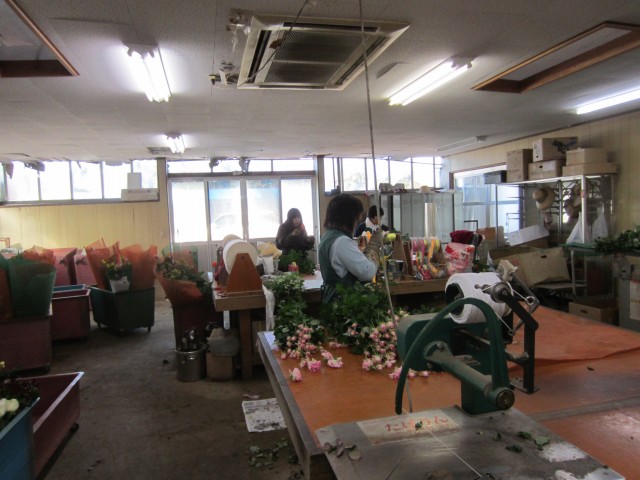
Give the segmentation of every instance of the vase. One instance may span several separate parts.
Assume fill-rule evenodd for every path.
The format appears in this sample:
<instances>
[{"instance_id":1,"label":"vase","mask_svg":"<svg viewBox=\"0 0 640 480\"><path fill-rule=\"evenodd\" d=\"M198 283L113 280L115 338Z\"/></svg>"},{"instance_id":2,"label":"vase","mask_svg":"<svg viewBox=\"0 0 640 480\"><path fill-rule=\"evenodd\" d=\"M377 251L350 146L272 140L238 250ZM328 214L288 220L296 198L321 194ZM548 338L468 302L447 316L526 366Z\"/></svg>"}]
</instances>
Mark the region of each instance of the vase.
<instances>
[{"instance_id":1,"label":"vase","mask_svg":"<svg viewBox=\"0 0 640 480\"><path fill-rule=\"evenodd\" d=\"M110 281L111 291L115 293L129 290L130 286L129 278L126 276L116 280L112 279L108 280Z\"/></svg>"},{"instance_id":2,"label":"vase","mask_svg":"<svg viewBox=\"0 0 640 480\"><path fill-rule=\"evenodd\" d=\"M32 420L32 405L20 411L16 417L11 420L0 432L0 480L33 480L35 477L35 459Z\"/></svg>"}]
</instances>

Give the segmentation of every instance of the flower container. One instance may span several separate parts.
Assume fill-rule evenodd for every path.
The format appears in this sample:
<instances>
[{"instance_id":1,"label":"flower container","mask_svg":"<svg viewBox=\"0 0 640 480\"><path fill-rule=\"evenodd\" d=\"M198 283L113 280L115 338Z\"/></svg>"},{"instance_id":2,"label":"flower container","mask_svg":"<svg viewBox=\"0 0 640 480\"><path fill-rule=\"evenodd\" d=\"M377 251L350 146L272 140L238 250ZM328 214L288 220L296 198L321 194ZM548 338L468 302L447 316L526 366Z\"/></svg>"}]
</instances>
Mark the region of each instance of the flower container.
<instances>
[{"instance_id":1,"label":"flower container","mask_svg":"<svg viewBox=\"0 0 640 480\"><path fill-rule=\"evenodd\" d=\"M52 302L51 333L52 340L85 339L88 337L90 329L90 301L89 297L90 293L89 288L83 285L69 285L71 286L54 287Z\"/></svg>"},{"instance_id":2,"label":"flower container","mask_svg":"<svg viewBox=\"0 0 640 480\"><path fill-rule=\"evenodd\" d=\"M0 480L33 480L35 477L35 458L32 419L33 405L23 409L13 420L0 431Z\"/></svg>"},{"instance_id":3,"label":"flower container","mask_svg":"<svg viewBox=\"0 0 640 480\"><path fill-rule=\"evenodd\" d=\"M123 277L119 279L109 279L111 291L115 293L126 291L128 291L130 287L130 282L128 277Z\"/></svg>"},{"instance_id":4,"label":"flower container","mask_svg":"<svg viewBox=\"0 0 640 480\"><path fill-rule=\"evenodd\" d=\"M209 303L203 299L189 304L172 305L172 309L174 325L174 331L176 348L180 347L182 338L185 332L190 329L195 329L201 338L204 338L206 324L222 320L222 314L216 311L213 304Z\"/></svg>"},{"instance_id":5,"label":"flower container","mask_svg":"<svg viewBox=\"0 0 640 480\"><path fill-rule=\"evenodd\" d=\"M25 378L25 381L36 380L40 399L34 406L32 411L33 423L33 439L35 450L35 475L39 476L43 469L71 432L75 432L78 427L77 423L80 412L79 380L83 375L83 371L71 373Z\"/></svg>"},{"instance_id":6,"label":"flower container","mask_svg":"<svg viewBox=\"0 0 640 480\"><path fill-rule=\"evenodd\" d=\"M100 326L105 326L118 332L146 327L149 331L154 324L155 302L155 288L132 290L117 293L90 286L90 297L94 320Z\"/></svg>"},{"instance_id":7,"label":"flower container","mask_svg":"<svg viewBox=\"0 0 640 480\"><path fill-rule=\"evenodd\" d=\"M55 265L57 272L55 282L55 286L60 286L73 285L77 283L76 267L75 262L75 255L77 252L77 248L56 248L52 250L55 256Z\"/></svg>"},{"instance_id":8,"label":"flower container","mask_svg":"<svg viewBox=\"0 0 640 480\"><path fill-rule=\"evenodd\" d=\"M52 359L51 314L42 316L5 320L0 322L0 352L7 371L19 371L40 368L49 368Z\"/></svg>"},{"instance_id":9,"label":"flower container","mask_svg":"<svg viewBox=\"0 0 640 480\"><path fill-rule=\"evenodd\" d=\"M206 377L206 359L205 355L208 347L207 344L203 344L198 350L192 351L186 351L176 350L177 360L177 379L183 382L189 382L201 380Z\"/></svg>"}]
</instances>

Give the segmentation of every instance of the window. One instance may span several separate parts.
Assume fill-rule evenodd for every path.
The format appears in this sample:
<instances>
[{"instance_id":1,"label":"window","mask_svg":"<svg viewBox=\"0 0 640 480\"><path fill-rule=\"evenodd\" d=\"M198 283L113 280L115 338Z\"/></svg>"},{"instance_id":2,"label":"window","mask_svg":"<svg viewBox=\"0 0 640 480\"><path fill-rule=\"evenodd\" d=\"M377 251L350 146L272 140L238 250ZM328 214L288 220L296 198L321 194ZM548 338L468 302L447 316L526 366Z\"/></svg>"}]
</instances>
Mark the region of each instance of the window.
<instances>
[{"instance_id":1,"label":"window","mask_svg":"<svg viewBox=\"0 0 640 480\"><path fill-rule=\"evenodd\" d=\"M273 172L299 171L315 171L315 164L313 158L299 158L301 159L281 160L273 160Z\"/></svg>"},{"instance_id":2,"label":"window","mask_svg":"<svg viewBox=\"0 0 640 480\"><path fill-rule=\"evenodd\" d=\"M8 203L39 202L73 203L77 201L85 202L89 201L120 200L121 190L127 188L127 174L133 172L142 173L142 188L158 188L157 163L156 159L117 162L82 162L63 160L55 160L32 162L30 167L23 161L2 162L3 175L0 175L0 197Z\"/></svg>"},{"instance_id":3,"label":"window","mask_svg":"<svg viewBox=\"0 0 640 480\"><path fill-rule=\"evenodd\" d=\"M211 239L222 239L228 235L236 235L243 238L242 204L241 199L241 189L240 180L214 180L208 182L209 205L211 218Z\"/></svg>"},{"instance_id":4,"label":"window","mask_svg":"<svg viewBox=\"0 0 640 480\"><path fill-rule=\"evenodd\" d=\"M235 176L197 179L169 178L172 243L214 242L218 243L228 235L233 235L252 241L275 238L279 226L286 217L288 209L294 207L300 209L309 235L313 234L316 225L314 184L313 177L263 177L246 175L240 178Z\"/></svg>"},{"instance_id":5,"label":"window","mask_svg":"<svg viewBox=\"0 0 640 480\"><path fill-rule=\"evenodd\" d=\"M468 172L462 172L454 174L455 182L455 189L463 193L463 220L477 220L479 228L494 226L506 226L505 231L508 232L509 222L519 215L520 208L519 197L519 186L491 184L485 185L483 174L492 171L501 170L505 167L493 167L485 169L480 169ZM469 230L475 229L475 224L467 224Z\"/></svg>"},{"instance_id":6,"label":"window","mask_svg":"<svg viewBox=\"0 0 640 480\"><path fill-rule=\"evenodd\" d=\"M180 181L171 183L169 188L172 230L174 243L207 241L207 230L205 193L203 181Z\"/></svg>"},{"instance_id":7,"label":"window","mask_svg":"<svg viewBox=\"0 0 640 480\"><path fill-rule=\"evenodd\" d=\"M262 179L260 180L247 180L246 184L248 227L249 238L263 238L274 237L280 224L280 204L278 179Z\"/></svg>"},{"instance_id":8,"label":"window","mask_svg":"<svg viewBox=\"0 0 640 480\"><path fill-rule=\"evenodd\" d=\"M70 164L67 162L48 162L44 171L39 173L41 188L41 200L71 200L71 194Z\"/></svg>"},{"instance_id":9,"label":"window","mask_svg":"<svg viewBox=\"0 0 640 480\"><path fill-rule=\"evenodd\" d=\"M35 201L39 199L38 182L38 171L26 167L25 163L21 162L13 162L13 166L12 175L7 175L7 201ZM7 167L5 165L5 172Z\"/></svg>"},{"instance_id":10,"label":"window","mask_svg":"<svg viewBox=\"0 0 640 480\"><path fill-rule=\"evenodd\" d=\"M442 159L438 157L418 157L401 160L381 158L375 159L375 173L373 168L374 163L371 158L354 158L324 157L324 184L325 193L329 193L340 184L342 191L351 192L375 191L381 183L389 183L393 185L399 183L404 184L406 189L418 189L422 186L437 188L442 187ZM366 175L364 170L366 165Z\"/></svg>"}]
</instances>

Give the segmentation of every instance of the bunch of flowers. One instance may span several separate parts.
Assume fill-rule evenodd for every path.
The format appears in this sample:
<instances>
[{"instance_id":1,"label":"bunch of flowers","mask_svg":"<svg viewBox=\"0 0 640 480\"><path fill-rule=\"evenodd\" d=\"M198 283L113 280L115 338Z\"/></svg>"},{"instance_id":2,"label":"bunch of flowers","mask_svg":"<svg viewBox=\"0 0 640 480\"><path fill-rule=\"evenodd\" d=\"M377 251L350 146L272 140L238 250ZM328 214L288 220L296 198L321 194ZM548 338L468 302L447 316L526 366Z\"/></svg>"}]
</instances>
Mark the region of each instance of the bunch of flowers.
<instances>
[{"instance_id":1,"label":"bunch of flowers","mask_svg":"<svg viewBox=\"0 0 640 480\"><path fill-rule=\"evenodd\" d=\"M0 431L24 408L30 406L37 397L38 393L35 383L29 381L18 382L16 378L8 375L4 373L5 363L0 361Z\"/></svg>"},{"instance_id":2,"label":"bunch of flowers","mask_svg":"<svg viewBox=\"0 0 640 480\"><path fill-rule=\"evenodd\" d=\"M325 313L328 322L331 326L337 341L348 346L353 353L364 355L362 368L366 370L380 370L393 367L397 361L396 350L397 339L396 334L396 326L403 312L392 317L385 292L379 287L373 284L357 284L350 288L338 287L340 302L334 302Z\"/></svg>"},{"instance_id":3,"label":"bunch of flowers","mask_svg":"<svg viewBox=\"0 0 640 480\"><path fill-rule=\"evenodd\" d=\"M131 264L127 259L120 255L114 255L106 260L102 260L102 263L105 269L105 273L108 280L119 280L124 277L131 277L132 268Z\"/></svg>"}]
</instances>

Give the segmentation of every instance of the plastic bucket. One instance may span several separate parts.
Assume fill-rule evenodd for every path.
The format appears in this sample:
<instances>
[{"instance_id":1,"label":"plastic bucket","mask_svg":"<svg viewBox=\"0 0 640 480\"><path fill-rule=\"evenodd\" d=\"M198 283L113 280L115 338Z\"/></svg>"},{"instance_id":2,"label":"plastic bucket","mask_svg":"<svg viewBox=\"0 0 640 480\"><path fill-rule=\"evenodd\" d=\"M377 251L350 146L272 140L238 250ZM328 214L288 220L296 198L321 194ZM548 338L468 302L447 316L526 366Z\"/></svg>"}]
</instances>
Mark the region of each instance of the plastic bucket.
<instances>
[{"instance_id":1,"label":"plastic bucket","mask_svg":"<svg viewBox=\"0 0 640 480\"><path fill-rule=\"evenodd\" d=\"M206 358L205 354L208 347L205 343L198 351L184 351L176 350L177 360L177 377L179 381L188 382L197 381L206 377Z\"/></svg>"}]
</instances>

